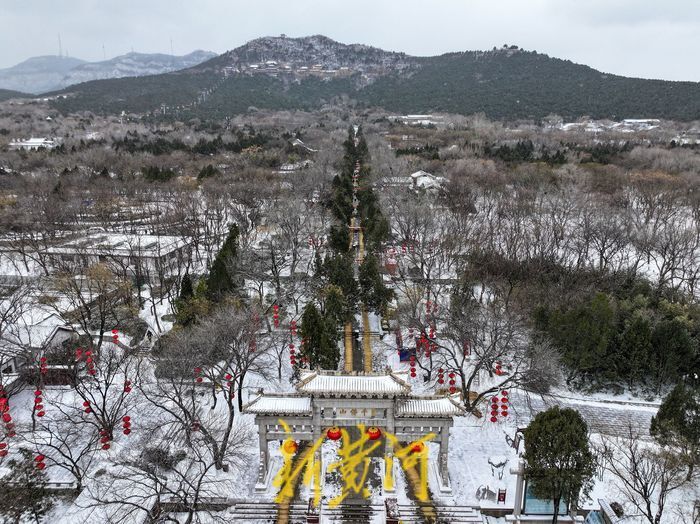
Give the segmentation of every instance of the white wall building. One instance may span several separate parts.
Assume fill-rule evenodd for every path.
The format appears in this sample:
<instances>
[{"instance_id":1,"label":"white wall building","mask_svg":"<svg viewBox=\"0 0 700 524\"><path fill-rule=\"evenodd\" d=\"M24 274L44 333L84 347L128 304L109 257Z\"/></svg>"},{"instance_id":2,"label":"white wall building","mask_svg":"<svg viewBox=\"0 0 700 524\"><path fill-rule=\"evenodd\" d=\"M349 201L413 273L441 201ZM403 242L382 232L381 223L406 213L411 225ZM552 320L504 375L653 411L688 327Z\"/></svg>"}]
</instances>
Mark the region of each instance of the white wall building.
<instances>
[{"instance_id":1,"label":"white wall building","mask_svg":"<svg viewBox=\"0 0 700 524\"><path fill-rule=\"evenodd\" d=\"M55 139L43 138L32 138L26 139L18 139L12 140L9 144L9 148L12 150L38 150L39 148L54 149L58 144Z\"/></svg>"}]
</instances>

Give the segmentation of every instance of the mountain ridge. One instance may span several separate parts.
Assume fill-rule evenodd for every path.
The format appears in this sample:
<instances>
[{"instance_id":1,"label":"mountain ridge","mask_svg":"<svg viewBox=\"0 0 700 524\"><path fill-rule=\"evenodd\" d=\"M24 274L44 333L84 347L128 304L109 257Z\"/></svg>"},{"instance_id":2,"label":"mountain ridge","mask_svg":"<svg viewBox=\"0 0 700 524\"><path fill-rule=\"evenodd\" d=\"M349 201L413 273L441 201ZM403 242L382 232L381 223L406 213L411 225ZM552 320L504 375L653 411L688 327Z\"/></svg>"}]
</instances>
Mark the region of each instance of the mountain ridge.
<instances>
[{"instance_id":1,"label":"mountain ridge","mask_svg":"<svg viewBox=\"0 0 700 524\"><path fill-rule=\"evenodd\" d=\"M343 44L321 35L297 38L267 37L256 39L192 67L167 74L116 81L106 80L84 83L54 93L68 96L54 104L61 110L88 110L100 112L158 113L178 117L215 117L244 112L254 108L293 110L314 110L337 99L353 99L361 107L382 107L390 111L420 113L425 112L482 113L498 119L540 119L550 114L558 114L566 118L662 118L687 121L700 119L700 83L629 78L598 71L588 66L511 46L484 51L453 52L431 57L416 57L360 44Z\"/></svg>"}]
</instances>

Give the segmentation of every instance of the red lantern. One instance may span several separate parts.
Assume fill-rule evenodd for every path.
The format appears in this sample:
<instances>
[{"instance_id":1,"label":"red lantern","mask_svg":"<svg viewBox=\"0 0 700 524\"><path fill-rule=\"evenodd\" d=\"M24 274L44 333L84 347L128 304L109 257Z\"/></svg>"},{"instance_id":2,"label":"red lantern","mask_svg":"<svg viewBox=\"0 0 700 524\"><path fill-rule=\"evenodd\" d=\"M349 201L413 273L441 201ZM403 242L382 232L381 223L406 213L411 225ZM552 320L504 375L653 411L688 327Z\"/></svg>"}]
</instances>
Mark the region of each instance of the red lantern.
<instances>
[{"instance_id":1,"label":"red lantern","mask_svg":"<svg viewBox=\"0 0 700 524\"><path fill-rule=\"evenodd\" d=\"M0 442L0 449L3 449L7 447L7 443L3 442Z\"/></svg>"},{"instance_id":2,"label":"red lantern","mask_svg":"<svg viewBox=\"0 0 700 524\"><path fill-rule=\"evenodd\" d=\"M37 414L38 417L42 417L45 416L45 411L41 410L43 411L39 411Z\"/></svg>"},{"instance_id":3,"label":"red lantern","mask_svg":"<svg viewBox=\"0 0 700 524\"><path fill-rule=\"evenodd\" d=\"M38 411L42 410L44 406L41 404L36 404L35 406L35 410Z\"/></svg>"},{"instance_id":4,"label":"red lantern","mask_svg":"<svg viewBox=\"0 0 700 524\"><path fill-rule=\"evenodd\" d=\"M196 380L197 383L201 383L203 382L203 378L201 377L197 377Z\"/></svg>"},{"instance_id":5,"label":"red lantern","mask_svg":"<svg viewBox=\"0 0 700 524\"><path fill-rule=\"evenodd\" d=\"M122 419L123 422L130 422L130 416L126 415L128 416L124 416Z\"/></svg>"},{"instance_id":6,"label":"red lantern","mask_svg":"<svg viewBox=\"0 0 700 524\"><path fill-rule=\"evenodd\" d=\"M34 392L34 393L36 397L40 397L42 395L42 391L39 389Z\"/></svg>"},{"instance_id":7,"label":"red lantern","mask_svg":"<svg viewBox=\"0 0 700 524\"><path fill-rule=\"evenodd\" d=\"M329 428L327 431L327 437L331 440L336 441L340 439L342 435L341 429L336 426L333 427Z\"/></svg>"},{"instance_id":8,"label":"red lantern","mask_svg":"<svg viewBox=\"0 0 700 524\"><path fill-rule=\"evenodd\" d=\"M298 445L296 441L289 439L288 439L284 441L283 446L283 450L285 453L292 454L296 453L298 449Z\"/></svg>"},{"instance_id":9,"label":"red lantern","mask_svg":"<svg viewBox=\"0 0 700 524\"><path fill-rule=\"evenodd\" d=\"M380 429L376 427L372 426L367 429L367 433L370 440L376 440L380 438L382 433Z\"/></svg>"},{"instance_id":10,"label":"red lantern","mask_svg":"<svg viewBox=\"0 0 700 524\"><path fill-rule=\"evenodd\" d=\"M2 416L4 422L10 422L12 419L11 415L8 413L4 413Z\"/></svg>"},{"instance_id":11,"label":"red lantern","mask_svg":"<svg viewBox=\"0 0 700 524\"><path fill-rule=\"evenodd\" d=\"M425 449L425 445L423 442L419 441L418 442L414 442L411 447L411 451L414 453L420 453L424 451Z\"/></svg>"},{"instance_id":12,"label":"red lantern","mask_svg":"<svg viewBox=\"0 0 700 524\"><path fill-rule=\"evenodd\" d=\"M496 416L492 416L490 420L494 423L498 421L496 420L498 420Z\"/></svg>"},{"instance_id":13,"label":"red lantern","mask_svg":"<svg viewBox=\"0 0 700 524\"><path fill-rule=\"evenodd\" d=\"M501 393L504 396L508 396L508 391L506 390L502 390Z\"/></svg>"},{"instance_id":14,"label":"red lantern","mask_svg":"<svg viewBox=\"0 0 700 524\"><path fill-rule=\"evenodd\" d=\"M109 442L110 438L107 436L105 436L100 439L100 442L104 444L105 443Z\"/></svg>"},{"instance_id":15,"label":"red lantern","mask_svg":"<svg viewBox=\"0 0 700 524\"><path fill-rule=\"evenodd\" d=\"M38 454L35 458L34 460L37 462L41 462L44 461L45 457L43 454Z\"/></svg>"},{"instance_id":16,"label":"red lantern","mask_svg":"<svg viewBox=\"0 0 700 524\"><path fill-rule=\"evenodd\" d=\"M7 456L8 452L6 449L2 449L1 451L0 449L0 457L4 457Z\"/></svg>"},{"instance_id":17,"label":"red lantern","mask_svg":"<svg viewBox=\"0 0 700 524\"><path fill-rule=\"evenodd\" d=\"M46 466L47 465L43 462L40 462L36 465L38 469L43 470Z\"/></svg>"},{"instance_id":18,"label":"red lantern","mask_svg":"<svg viewBox=\"0 0 700 524\"><path fill-rule=\"evenodd\" d=\"M109 450L111 446L109 445L111 444L106 443L102 445L102 449L105 450Z\"/></svg>"},{"instance_id":19,"label":"red lantern","mask_svg":"<svg viewBox=\"0 0 700 524\"><path fill-rule=\"evenodd\" d=\"M130 434L131 430L132 429L126 428L123 430L123 434L128 436Z\"/></svg>"}]
</instances>

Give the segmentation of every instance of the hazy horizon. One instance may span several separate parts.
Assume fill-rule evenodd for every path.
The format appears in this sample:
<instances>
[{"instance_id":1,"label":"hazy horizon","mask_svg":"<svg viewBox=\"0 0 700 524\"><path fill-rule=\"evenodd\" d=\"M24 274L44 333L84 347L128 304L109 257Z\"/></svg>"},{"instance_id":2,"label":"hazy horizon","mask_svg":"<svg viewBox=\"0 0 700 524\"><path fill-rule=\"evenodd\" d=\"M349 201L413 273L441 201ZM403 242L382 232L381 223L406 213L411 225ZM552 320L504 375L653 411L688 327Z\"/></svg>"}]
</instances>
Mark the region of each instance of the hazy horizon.
<instances>
[{"instance_id":1,"label":"hazy horizon","mask_svg":"<svg viewBox=\"0 0 700 524\"><path fill-rule=\"evenodd\" d=\"M576 0L486 1L442 0L439 6L413 0L357 0L352 4L331 0L320 5L310 0L281 5L273 0L259 0L252 9L238 0L203 0L196 2L153 0L145 4L133 0L96 2L92 0L73 0L68 7L48 0L37 0L31 3L8 0L2 6L6 29L0 36L0 68L7 68L35 56L58 55L60 34L62 51L70 56L90 61L99 61L132 52L184 55L198 49L222 53L256 38L284 34L293 37L321 34L343 43L358 43L419 56L429 56L452 52L489 49L509 44L590 66L603 72L643 78L700 81L700 70L694 51L700 48L700 4L681 0L669 0L663 4L642 0L589 0L585 3Z\"/></svg>"}]
</instances>

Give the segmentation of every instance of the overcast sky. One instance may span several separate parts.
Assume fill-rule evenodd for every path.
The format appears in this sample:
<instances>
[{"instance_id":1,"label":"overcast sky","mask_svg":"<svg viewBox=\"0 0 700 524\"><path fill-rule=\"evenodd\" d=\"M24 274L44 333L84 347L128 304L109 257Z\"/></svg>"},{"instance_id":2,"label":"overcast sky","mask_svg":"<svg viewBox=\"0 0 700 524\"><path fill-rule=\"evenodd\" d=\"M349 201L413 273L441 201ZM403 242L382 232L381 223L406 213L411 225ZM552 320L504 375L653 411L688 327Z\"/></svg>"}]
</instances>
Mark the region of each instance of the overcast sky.
<instances>
[{"instance_id":1,"label":"overcast sky","mask_svg":"<svg viewBox=\"0 0 700 524\"><path fill-rule=\"evenodd\" d=\"M88 60L102 60L103 45L107 58L131 51L169 53L172 41L175 54L185 54L195 49L205 49L220 53L261 36L285 34L292 36L323 34L344 43L361 43L416 55L433 55L451 51L487 49L507 43L588 65L603 71L637 77L700 81L700 0L246 0L0 0L0 67L7 67L33 56L58 53L58 36L60 32L64 52Z\"/></svg>"}]
</instances>

